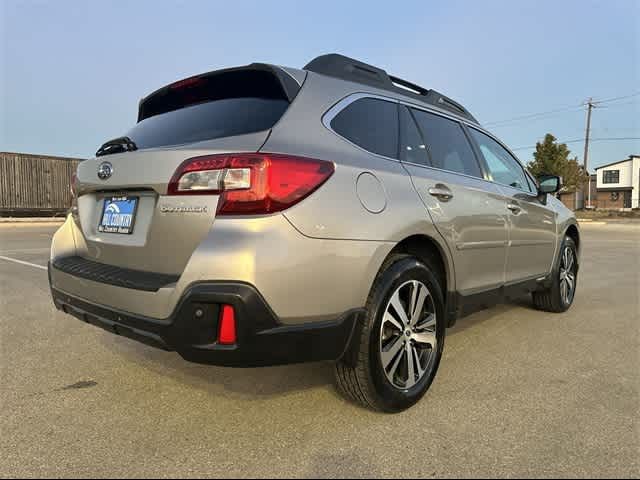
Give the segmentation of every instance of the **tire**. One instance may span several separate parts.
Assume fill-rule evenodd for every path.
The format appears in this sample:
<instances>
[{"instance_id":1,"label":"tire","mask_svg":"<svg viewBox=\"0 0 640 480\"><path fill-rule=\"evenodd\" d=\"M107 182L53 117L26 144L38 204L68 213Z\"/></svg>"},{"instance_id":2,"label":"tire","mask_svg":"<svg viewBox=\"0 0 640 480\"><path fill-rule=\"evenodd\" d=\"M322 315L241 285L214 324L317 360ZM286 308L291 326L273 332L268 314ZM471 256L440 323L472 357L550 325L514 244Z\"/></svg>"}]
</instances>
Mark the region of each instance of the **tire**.
<instances>
[{"instance_id":1,"label":"tire","mask_svg":"<svg viewBox=\"0 0 640 480\"><path fill-rule=\"evenodd\" d=\"M577 287L578 275L577 248L572 238L566 236L563 241L559 250L551 280L551 285L546 289L532 293L532 297L534 305L539 310L557 313L561 313L567 311L573 303ZM567 269L565 264L567 261L565 255L568 251L570 253L572 261L569 269ZM568 295L567 295L562 284L569 285L571 277L573 285ZM567 279L567 273L572 276Z\"/></svg>"},{"instance_id":2,"label":"tire","mask_svg":"<svg viewBox=\"0 0 640 480\"><path fill-rule=\"evenodd\" d=\"M372 287L365 309L364 319L354 335L350 348L351 354L338 361L335 370L338 388L348 398L370 409L388 413L396 413L408 409L419 401L429 389L437 372L444 346L446 317L444 297L435 268L409 255L394 255L385 261ZM405 318L396 309L397 305L405 308ZM421 313L410 316L406 310ZM423 308L418 308L423 297Z\"/></svg>"}]
</instances>

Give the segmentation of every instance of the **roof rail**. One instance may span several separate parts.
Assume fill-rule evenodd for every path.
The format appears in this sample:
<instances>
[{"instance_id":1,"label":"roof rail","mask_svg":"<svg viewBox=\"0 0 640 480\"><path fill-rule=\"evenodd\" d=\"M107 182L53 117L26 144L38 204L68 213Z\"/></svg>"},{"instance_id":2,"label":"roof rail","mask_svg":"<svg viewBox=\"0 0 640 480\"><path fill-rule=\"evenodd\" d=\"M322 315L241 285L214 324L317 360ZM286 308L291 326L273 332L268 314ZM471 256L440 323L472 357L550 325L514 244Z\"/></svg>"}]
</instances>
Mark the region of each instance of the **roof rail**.
<instances>
[{"instance_id":1,"label":"roof rail","mask_svg":"<svg viewBox=\"0 0 640 480\"><path fill-rule=\"evenodd\" d=\"M440 93L434 90L430 90L397 77L388 75L385 70L342 55L333 53L317 57L308 63L304 68L305 70L375 87L408 96L454 113L478 124L478 122L469 111L460 104Z\"/></svg>"}]
</instances>

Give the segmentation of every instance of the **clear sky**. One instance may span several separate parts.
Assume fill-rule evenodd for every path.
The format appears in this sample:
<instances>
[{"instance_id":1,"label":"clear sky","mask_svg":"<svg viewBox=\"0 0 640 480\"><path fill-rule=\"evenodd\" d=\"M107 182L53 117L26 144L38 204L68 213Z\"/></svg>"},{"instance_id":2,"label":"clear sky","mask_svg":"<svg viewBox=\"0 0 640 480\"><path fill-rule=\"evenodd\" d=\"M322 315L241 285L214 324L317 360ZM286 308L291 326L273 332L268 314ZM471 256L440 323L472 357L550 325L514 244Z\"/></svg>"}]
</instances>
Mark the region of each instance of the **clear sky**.
<instances>
[{"instance_id":1,"label":"clear sky","mask_svg":"<svg viewBox=\"0 0 640 480\"><path fill-rule=\"evenodd\" d=\"M389 72L429 88L435 88L463 103L483 124L561 109L557 113L494 125L491 129L516 151L523 161L531 159L532 146L549 131L562 140L576 140L584 136L585 112L578 106L590 96L597 100L636 95L609 103L593 112L593 138L640 137L640 1L636 0L525 0L425 0L413 2L297 1L226 1L24 0L0 0L1 63L0 68L0 150L89 157L103 141L121 135L135 122L138 99L162 85L193 74L258 61L300 67L319 53L339 52L385 68ZM591 148L591 166L625 159L631 153L640 154L640 140L595 141ZM583 143L571 143L570 148L581 160Z\"/></svg>"}]
</instances>

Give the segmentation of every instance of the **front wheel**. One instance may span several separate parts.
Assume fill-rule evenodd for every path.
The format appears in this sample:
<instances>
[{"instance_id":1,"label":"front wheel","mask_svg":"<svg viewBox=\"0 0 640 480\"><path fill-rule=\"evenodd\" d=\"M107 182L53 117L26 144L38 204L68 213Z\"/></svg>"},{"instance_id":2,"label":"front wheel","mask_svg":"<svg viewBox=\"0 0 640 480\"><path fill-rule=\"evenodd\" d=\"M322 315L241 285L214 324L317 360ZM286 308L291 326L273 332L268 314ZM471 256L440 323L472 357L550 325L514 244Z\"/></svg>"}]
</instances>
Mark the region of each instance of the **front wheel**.
<instances>
[{"instance_id":1,"label":"front wheel","mask_svg":"<svg viewBox=\"0 0 640 480\"><path fill-rule=\"evenodd\" d=\"M575 296L577 285L578 274L577 251L576 245L572 238L566 236L559 251L559 258L556 262L557 266L552 275L551 284L549 288L541 291L533 292L532 296L535 307L540 310L558 313L567 311L573 303Z\"/></svg>"},{"instance_id":2,"label":"front wheel","mask_svg":"<svg viewBox=\"0 0 640 480\"><path fill-rule=\"evenodd\" d=\"M384 412L399 412L410 407L419 401L429 388L436 374L444 347L445 325L445 310L442 289L433 268L413 257L396 254L385 262L371 290L367 304L365 317L359 337L352 340L357 353L351 360L341 359L336 366L336 376L339 389L348 397L367 407Z\"/></svg>"}]
</instances>

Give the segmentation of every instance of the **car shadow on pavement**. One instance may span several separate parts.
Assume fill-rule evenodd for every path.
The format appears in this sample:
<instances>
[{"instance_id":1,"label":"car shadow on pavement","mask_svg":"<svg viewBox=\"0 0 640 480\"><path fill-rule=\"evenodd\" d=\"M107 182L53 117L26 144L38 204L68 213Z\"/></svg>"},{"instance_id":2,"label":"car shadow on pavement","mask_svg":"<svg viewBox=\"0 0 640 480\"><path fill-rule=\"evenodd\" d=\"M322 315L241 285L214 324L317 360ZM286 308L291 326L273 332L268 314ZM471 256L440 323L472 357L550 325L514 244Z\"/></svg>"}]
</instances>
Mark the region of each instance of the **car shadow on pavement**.
<instances>
[{"instance_id":1,"label":"car shadow on pavement","mask_svg":"<svg viewBox=\"0 0 640 480\"><path fill-rule=\"evenodd\" d=\"M333 362L321 362L257 368L230 368L196 364L185 361L176 353L159 350L122 337L115 337L111 334L101 332L102 342L107 349L135 364L160 376L167 376L175 381L205 390L212 394L236 395L246 400L282 396L301 391L318 388L333 389Z\"/></svg>"},{"instance_id":2,"label":"car shadow on pavement","mask_svg":"<svg viewBox=\"0 0 640 480\"><path fill-rule=\"evenodd\" d=\"M167 377L176 382L203 390L213 395L229 395L248 401L284 396L311 389L322 389L346 402L335 387L333 368L333 362L321 362L257 368L230 368L196 364L185 361L176 353L159 350L122 337L115 336L109 333L101 332L101 342L108 350L130 362L161 377ZM526 297L510 303L492 307L478 312L459 320L454 328L447 331L447 338L463 337L477 329L485 322L519 307L532 308L530 300Z\"/></svg>"},{"instance_id":3,"label":"car shadow on pavement","mask_svg":"<svg viewBox=\"0 0 640 480\"><path fill-rule=\"evenodd\" d=\"M522 308L530 310L534 309L530 296L529 295L501 304L489 306L463 318L458 319L454 327L447 330L447 337L454 337L470 329L474 329L483 323L491 320L500 315L502 315L518 308Z\"/></svg>"}]
</instances>

